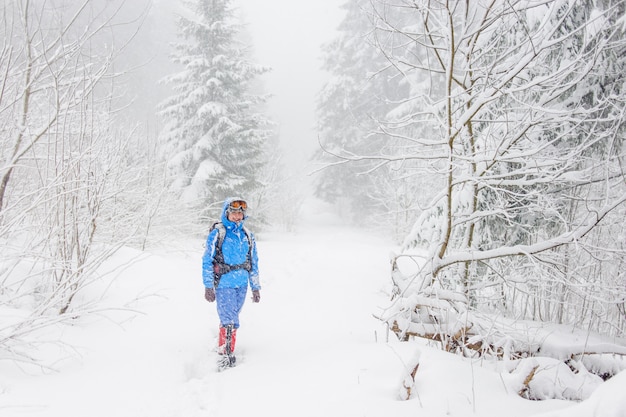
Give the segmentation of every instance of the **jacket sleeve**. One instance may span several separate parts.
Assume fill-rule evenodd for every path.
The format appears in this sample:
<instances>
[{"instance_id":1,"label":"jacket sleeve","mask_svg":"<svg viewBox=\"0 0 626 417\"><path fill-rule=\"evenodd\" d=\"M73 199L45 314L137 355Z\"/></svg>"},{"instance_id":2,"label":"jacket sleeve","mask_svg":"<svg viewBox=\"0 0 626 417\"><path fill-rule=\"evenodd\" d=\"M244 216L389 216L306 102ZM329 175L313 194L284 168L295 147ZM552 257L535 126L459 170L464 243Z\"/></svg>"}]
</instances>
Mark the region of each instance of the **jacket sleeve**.
<instances>
[{"instance_id":1,"label":"jacket sleeve","mask_svg":"<svg viewBox=\"0 0 626 417\"><path fill-rule=\"evenodd\" d=\"M249 276L249 283L252 290L259 290L261 289L259 277L258 262L258 255L257 250L256 241L253 234L251 233L252 248L251 253L251 270Z\"/></svg>"},{"instance_id":2,"label":"jacket sleeve","mask_svg":"<svg viewBox=\"0 0 626 417\"><path fill-rule=\"evenodd\" d=\"M217 242L219 233L218 229L213 229L209 234L207 238L205 251L202 260L202 275L204 286L207 288L213 288L214 284L214 280L213 261L215 255Z\"/></svg>"}]
</instances>

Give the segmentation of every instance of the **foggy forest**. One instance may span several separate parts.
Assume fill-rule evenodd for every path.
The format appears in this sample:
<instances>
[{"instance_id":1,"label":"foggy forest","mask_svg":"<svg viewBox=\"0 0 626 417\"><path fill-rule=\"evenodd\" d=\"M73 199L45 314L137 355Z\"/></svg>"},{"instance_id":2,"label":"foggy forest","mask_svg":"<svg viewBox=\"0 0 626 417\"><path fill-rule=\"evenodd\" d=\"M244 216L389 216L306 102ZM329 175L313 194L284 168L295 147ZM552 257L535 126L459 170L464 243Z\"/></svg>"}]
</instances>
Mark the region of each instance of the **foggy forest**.
<instances>
[{"instance_id":1,"label":"foggy forest","mask_svg":"<svg viewBox=\"0 0 626 417\"><path fill-rule=\"evenodd\" d=\"M258 52L240 4L233 0L101 0L4 0L0 22L0 361L47 369L39 357L42 329L66 327L79 318L107 314L99 298L84 293L103 278L102 266L122 250L146 251L173 240L202 239L228 196L243 196L255 210L249 222L262 238L264 232L296 233L301 212L312 198L327 204L347 225L390 240L389 272L382 278L387 304L371 313L400 342L422 340L456 356L507 361L549 357L578 372L582 367L605 382L626 367L626 2L622 0L488 0L471 1L342 0L340 23L318 51L325 79L316 92L309 145L281 135L281 123L270 112L273 94L264 81L273 70ZM527 323L570 327L605 342L569 345L545 343L545 333L528 331ZM527 386L544 361L519 369ZM575 396L544 396L521 389L520 396L531 399L559 398L583 400ZM307 149L303 160L291 150Z\"/></svg>"}]
</instances>

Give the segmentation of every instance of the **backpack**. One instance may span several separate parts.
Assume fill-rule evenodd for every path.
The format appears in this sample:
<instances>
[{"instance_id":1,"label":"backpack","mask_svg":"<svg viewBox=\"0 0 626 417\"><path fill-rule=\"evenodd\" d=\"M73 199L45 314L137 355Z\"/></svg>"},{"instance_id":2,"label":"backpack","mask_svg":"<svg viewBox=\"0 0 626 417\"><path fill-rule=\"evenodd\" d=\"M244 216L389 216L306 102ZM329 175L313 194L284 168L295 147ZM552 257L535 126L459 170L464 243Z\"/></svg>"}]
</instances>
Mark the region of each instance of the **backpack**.
<instances>
[{"instance_id":1,"label":"backpack","mask_svg":"<svg viewBox=\"0 0 626 417\"><path fill-rule=\"evenodd\" d=\"M225 226L220 222L215 222L211 227L209 233L216 229L218 230L218 236L215 249L215 254L213 260L214 282L214 288L218 287L221 276L231 271L239 269L243 269L249 272L252 270L252 239L249 231L244 227L242 228L248 241L249 246L246 260L244 263L236 265L232 265L225 263L223 254L222 247L226 232Z\"/></svg>"}]
</instances>

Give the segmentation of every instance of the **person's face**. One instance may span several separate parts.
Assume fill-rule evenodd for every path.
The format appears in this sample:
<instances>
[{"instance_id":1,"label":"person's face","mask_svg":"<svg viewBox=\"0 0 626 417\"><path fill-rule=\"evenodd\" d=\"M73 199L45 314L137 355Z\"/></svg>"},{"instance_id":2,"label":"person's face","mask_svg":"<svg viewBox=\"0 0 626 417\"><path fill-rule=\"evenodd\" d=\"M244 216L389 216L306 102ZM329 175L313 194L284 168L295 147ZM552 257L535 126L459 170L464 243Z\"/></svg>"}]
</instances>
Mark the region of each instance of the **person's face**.
<instances>
[{"instance_id":1,"label":"person's face","mask_svg":"<svg viewBox=\"0 0 626 417\"><path fill-rule=\"evenodd\" d=\"M244 217L244 213L240 211L234 211L232 212L228 212L228 216L227 217L229 221L237 223L238 222L242 221Z\"/></svg>"}]
</instances>

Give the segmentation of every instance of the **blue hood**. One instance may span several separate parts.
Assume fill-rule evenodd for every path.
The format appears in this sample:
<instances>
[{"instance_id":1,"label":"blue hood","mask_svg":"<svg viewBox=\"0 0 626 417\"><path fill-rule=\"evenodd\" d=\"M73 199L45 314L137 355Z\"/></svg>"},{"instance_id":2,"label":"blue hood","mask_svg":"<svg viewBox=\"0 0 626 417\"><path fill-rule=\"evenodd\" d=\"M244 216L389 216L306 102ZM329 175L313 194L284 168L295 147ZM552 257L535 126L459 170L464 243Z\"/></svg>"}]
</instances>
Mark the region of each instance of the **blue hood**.
<instances>
[{"instance_id":1,"label":"blue hood","mask_svg":"<svg viewBox=\"0 0 626 417\"><path fill-rule=\"evenodd\" d=\"M244 211L244 216L242 221L238 224L237 224L227 219L227 212L228 208L233 201L237 201L239 200L244 201L248 201L244 199L239 197L230 197L225 200L223 205L221 217L221 221L227 229L241 229L244 223L248 216Z\"/></svg>"}]
</instances>

